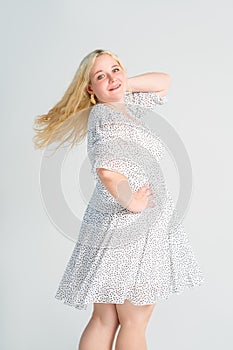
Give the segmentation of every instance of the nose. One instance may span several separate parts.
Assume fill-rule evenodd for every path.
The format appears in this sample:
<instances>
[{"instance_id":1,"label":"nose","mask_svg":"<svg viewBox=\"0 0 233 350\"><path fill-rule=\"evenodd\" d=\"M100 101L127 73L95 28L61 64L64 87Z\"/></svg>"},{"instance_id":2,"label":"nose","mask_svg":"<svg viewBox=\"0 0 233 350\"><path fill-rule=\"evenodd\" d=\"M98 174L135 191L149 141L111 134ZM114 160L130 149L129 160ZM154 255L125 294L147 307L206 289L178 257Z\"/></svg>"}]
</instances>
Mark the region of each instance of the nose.
<instances>
[{"instance_id":1,"label":"nose","mask_svg":"<svg viewBox=\"0 0 233 350\"><path fill-rule=\"evenodd\" d=\"M117 80L116 77L113 76L115 75L109 74L109 78L110 82L113 82Z\"/></svg>"}]
</instances>

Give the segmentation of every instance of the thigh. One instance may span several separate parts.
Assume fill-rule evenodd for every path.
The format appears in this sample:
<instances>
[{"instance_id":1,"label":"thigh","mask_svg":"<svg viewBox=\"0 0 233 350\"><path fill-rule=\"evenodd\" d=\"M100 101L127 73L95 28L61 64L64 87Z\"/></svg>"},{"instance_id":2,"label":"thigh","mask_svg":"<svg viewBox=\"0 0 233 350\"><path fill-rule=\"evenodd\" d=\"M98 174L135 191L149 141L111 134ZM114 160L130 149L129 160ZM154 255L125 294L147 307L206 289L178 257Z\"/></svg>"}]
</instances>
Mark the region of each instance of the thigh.
<instances>
[{"instance_id":1,"label":"thigh","mask_svg":"<svg viewBox=\"0 0 233 350\"><path fill-rule=\"evenodd\" d=\"M116 304L116 308L118 316L119 321L121 325L126 324L132 324L137 325L135 324L142 325L146 325L148 322L153 310L155 306L155 304L142 305L136 305L132 304L129 300L125 300L124 304Z\"/></svg>"},{"instance_id":2,"label":"thigh","mask_svg":"<svg viewBox=\"0 0 233 350\"><path fill-rule=\"evenodd\" d=\"M94 307L92 316L99 319L100 321L106 325L113 326L118 326L119 324L118 316L116 308L116 304L106 303L94 303Z\"/></svg>"}]
</instances>

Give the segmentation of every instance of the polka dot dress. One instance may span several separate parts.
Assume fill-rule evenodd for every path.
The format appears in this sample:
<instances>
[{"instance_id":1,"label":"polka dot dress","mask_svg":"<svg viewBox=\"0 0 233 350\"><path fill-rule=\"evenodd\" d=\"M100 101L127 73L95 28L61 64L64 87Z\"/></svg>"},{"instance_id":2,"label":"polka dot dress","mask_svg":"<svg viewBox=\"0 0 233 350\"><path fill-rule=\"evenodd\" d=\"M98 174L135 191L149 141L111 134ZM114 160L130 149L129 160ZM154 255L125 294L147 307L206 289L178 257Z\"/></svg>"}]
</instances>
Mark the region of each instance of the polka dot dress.
<instances>
[{"instance_id":1,"label":"polka dot dress","mask_svg":"<svg viewBox=\"0 0 233 350\"><path fill-rule=\"evenodd\" d=\"M61 300L65 304L84 311L90 303L106 303L123 304L126 299L137 305L153 304L160 300L166 300L173 293L179 294L186 289L201 285L204 280L204 275L197 261L188 237L180 220L171 195L167 188L159 163L163 156L165 147L159 136L146 125L144 118L146 111L153 110L167 101L166 96L162 97L154 92L125 92L125 110L106 104L97 104L92 107L88 121L87 151L91 165L91 171L96 183L94 191L85 211L77 241L71 254L55 295L56 299ZM132 191L136 191L145 184L149 184L155 196L153 207L148 207L142 212L134 213L122 206L110 193L103 184L98 176L96 169L100 167L123 174L127 177Z\"/></svg>"}]
</instances>

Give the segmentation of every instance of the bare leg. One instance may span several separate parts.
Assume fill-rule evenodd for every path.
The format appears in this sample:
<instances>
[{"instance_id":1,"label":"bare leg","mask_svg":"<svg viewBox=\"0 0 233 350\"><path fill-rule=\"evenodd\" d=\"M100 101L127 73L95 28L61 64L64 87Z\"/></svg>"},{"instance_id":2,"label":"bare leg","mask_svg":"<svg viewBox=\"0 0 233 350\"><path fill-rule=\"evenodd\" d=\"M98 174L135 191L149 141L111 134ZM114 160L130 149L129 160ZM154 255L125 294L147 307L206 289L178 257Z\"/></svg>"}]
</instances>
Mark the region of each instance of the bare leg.
<instances>
[{"instance_id":1,"label":"bare leg","mask_svg":"<svg viewBox=\"0 0 233 350\"><path fill-rule=\"evenodd\" d=\"M78 350L112 350L112 345L114 340L115 334L119 325L119 323L115 304L99 303L94 303L94 310L91 318L89 322L83 332L80 339Z\"/></svg>"},{"instance_id":2,"label":"bare leg","mask_svg":"<svg viewBox=\"0 0 233 350\"><path fill-rule=\"evenodd\" d=\"M145 333L147 325L155 304L146 305L138 306L134 305L126 299L124 304L116 304L116 308L118 313L118 317L121 325L116 341L115 350L147 350L146 339Z\"/></svg>"}]
</instances>

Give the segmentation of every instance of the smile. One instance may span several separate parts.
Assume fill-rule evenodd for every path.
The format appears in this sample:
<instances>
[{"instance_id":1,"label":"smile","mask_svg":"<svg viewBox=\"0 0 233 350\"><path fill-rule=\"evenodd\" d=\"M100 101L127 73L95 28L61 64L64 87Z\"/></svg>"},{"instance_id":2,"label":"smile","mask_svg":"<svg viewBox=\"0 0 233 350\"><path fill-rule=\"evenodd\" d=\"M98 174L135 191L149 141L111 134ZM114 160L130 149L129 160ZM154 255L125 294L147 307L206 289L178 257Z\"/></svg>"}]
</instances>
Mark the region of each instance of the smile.
<instances>
[{"instance_id":1,"label":"smile","mask_svg":"<svg viewBox=\"0 0 233 350\"><path fill-rule=\"evenodd\" d=\"M116 87L109 90L112 91L117 89L122 85L120 84Z\"/></svg>"}]
</instances>

